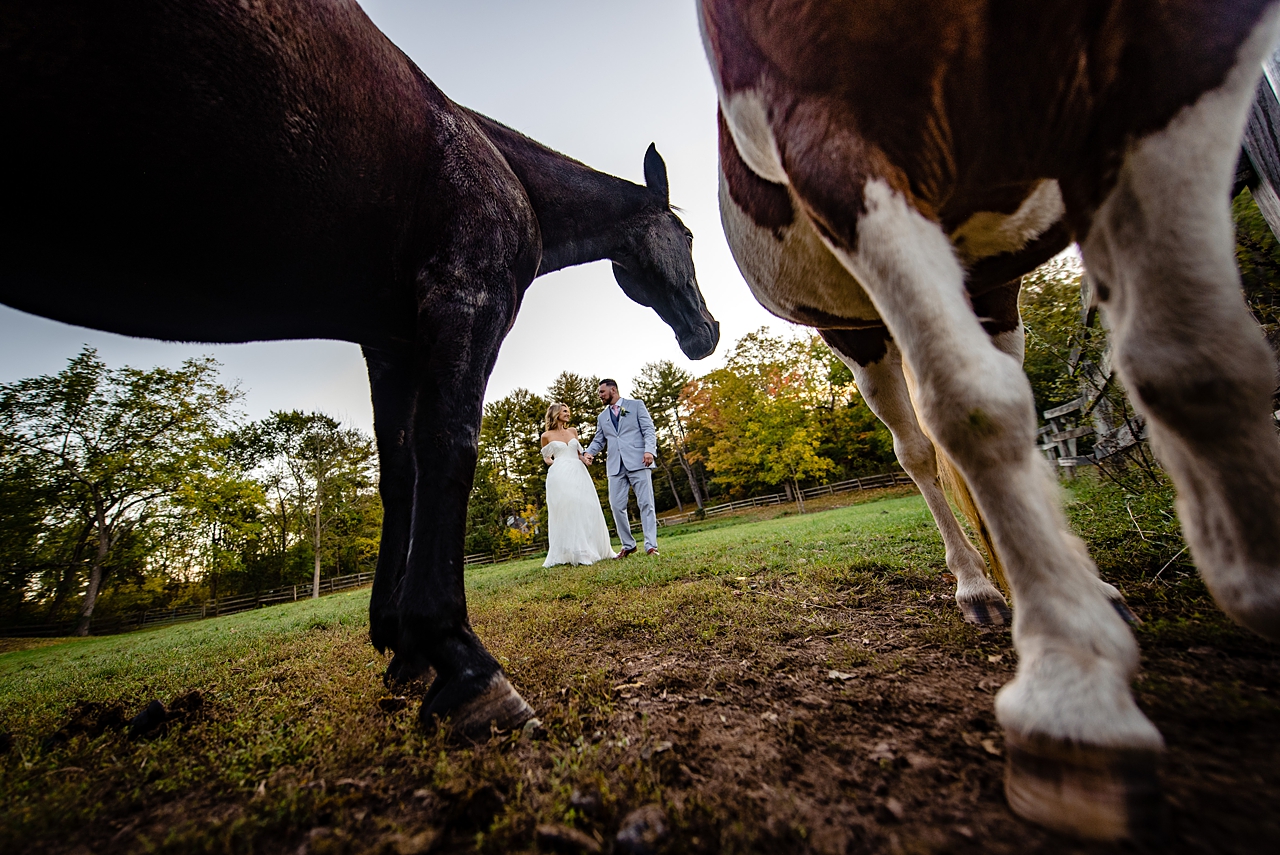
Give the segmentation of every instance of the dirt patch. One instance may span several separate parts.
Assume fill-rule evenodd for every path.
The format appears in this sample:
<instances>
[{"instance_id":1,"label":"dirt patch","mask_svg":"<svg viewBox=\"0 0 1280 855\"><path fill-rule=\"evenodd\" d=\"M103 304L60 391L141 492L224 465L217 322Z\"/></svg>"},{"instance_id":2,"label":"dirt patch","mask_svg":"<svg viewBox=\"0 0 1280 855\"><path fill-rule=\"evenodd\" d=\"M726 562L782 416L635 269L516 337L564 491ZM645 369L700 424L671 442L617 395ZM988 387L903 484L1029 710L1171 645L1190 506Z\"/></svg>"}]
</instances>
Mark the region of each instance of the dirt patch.
<instances>
[{"instance_id":1,"label":"dirt patch","mask_svg":"<svg viewBox=\"0 0 1280 855\"><path fill-rule=\"evenodd\" d=\"M61 637L57 638L44 638L0 637L0 655L12 652L44 648L63 644L75 639Z\"/></svg>"},{"instance_id":2,"label":"dirt patch","mask_svg":"<svg viewBox=\"0 0 1280 855\"><path fill-rule=\"evenodd\" d=\"M1006 632L986 631L974 655L955 656L893 622L862 619L857 638L809 638L791 643L763 674L758 661L693 659L640 648L628 649L608 669L618 681L619 710L610 739L630 741L638 755L658 768L680 826L671 851L1075 852L1081 844L1053 836L1012 816L1002 797L1003 741L992 710L993 694L1013 676L1015 659ZM1231 657L1209 647L1194 652L1162 651L1148 655L1139 685L1139 701L1168 739L1169 755L1163 778L1171 811L1172 852L1260 852L1280 849L1280 824L1272 807L1280 788L1280 757L1272 738L1280 722L1274 692L1280 668L1275 658ZM901 660L900 668L865 666L842 671L828 666L839 641L863 645L868 652ZM1231 709L1220 708L1223 684L1235 687Z\"/></svg>"},{"instance_id":3,"label":"dirt patch","mask_svg":"<svg viewBox=\"0 0 1280 855\"><path fill-rule=\"evenodd\" d=\"M353 828L309 839L307 852L397 851L428 838L433 852L492 851L591 851L584 838L596 841L603 851L702 852L1068 853L1133 851L1126 846L1098 846L1056 836L1012 816L1003 798L1004 745L992 708L994 693L1014 675L1015 658L1006 631L968 630L965 650L950 649L927 619L893 618L879 609L848 614L844 631L804 637L746 654L732 644L696 656L642 644L586 644L561 651L596 676L610 700L580 707L563 685L527 693L551 730L546 740L511 735L475 749L452 749L457 773L453 787L415 790L409 776L349 791L362 804L359 827L395 826L372 850ZM1238 637L1234 653L1210 646L1149 652L1138 685L1138 700L1169 740L1169 758L1162 775L1170 811L1171 852L1255 853L1280 848L1280 825L1272 806L1280 790L1280 761L1273 737L1280 722L1274 687L1280 684L1280 663L1270 646ZM637 804L651 798L663 804L667 824L644 850L628 850L618 837ZM562 822L555 834L535 818L551 815ZM568 723L582 725L581 735L569 741ZM914 606L902 601L895 610L904 615Z\"/></svg>"}]
</instances>

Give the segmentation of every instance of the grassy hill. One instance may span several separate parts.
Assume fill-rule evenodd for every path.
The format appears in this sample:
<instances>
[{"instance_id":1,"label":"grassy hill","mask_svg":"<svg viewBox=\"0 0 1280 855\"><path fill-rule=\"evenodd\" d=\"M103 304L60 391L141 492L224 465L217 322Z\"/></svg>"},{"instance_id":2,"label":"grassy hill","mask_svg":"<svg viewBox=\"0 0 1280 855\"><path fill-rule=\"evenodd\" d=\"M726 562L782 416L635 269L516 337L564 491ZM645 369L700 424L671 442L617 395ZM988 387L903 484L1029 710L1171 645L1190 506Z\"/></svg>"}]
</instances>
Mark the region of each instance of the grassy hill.
<instances>
[{"instance_id":1,"label":"grassy hill","mask_svg":"<svg viewBox=\"0 0 1280 855\"><path fill-rule=\"evenodd\" d=\"M483 745L457 747L418 726L416 698L390 699L379 681L386 662L367 642L367 590L133 635L75 640L0 654L0 727L13 744L0 760L0 850L7 852L265 852L588 851L591 839L608 851L631 810L657 804L667 828L653 851L879 851L1068 852L1078 848L1012 818L1001 796L1002 746L990 701L1016 664L1005 631L970 628L958 618L937 532L914 494L799 516L779 510L662 532L662 557L547 570L536 560L468 570L472 622L544 723L540 732L496 736ZM1125 536L1092 500L1076 508L1101 552L1122 562L1113 576L1147 624L1139 633L1147 655L1138 698L1170 741L1169 795L1181 851L1258 851L1280 845L1280 822L1271 808L1280 792L1280 764L1273 737L1280 720L1280 650L1227 625L1179 565L1158 576L1147 561L1124 576ZM164 732L131 742L117 725L155 699L184 711Z\"/></svg>"}]
</instances>

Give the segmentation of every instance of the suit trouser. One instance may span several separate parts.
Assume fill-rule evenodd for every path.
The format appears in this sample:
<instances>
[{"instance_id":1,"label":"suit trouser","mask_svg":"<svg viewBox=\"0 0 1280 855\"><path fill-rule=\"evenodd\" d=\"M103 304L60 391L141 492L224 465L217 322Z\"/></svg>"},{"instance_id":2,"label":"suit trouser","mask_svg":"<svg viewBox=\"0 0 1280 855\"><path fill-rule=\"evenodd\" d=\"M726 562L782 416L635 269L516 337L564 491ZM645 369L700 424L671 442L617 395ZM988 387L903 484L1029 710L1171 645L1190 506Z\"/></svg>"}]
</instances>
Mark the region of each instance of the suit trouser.
<instances>
[{"instance_id":1,"label":"suit trouser","mask_svg":"<svg viewBox=\"0 0 1280 855\"><path fill-rule=\"evenodd\" d=\"M610 505L618 536L624 548L631 549L637 545L632 535L628 515L628 492L634 490L639 508L646 549L657 549L657 527L652 484L652 472L648 469L629 471L624 469L622 474L609 474L609 491Z\"/></svg>"}]
</instances>

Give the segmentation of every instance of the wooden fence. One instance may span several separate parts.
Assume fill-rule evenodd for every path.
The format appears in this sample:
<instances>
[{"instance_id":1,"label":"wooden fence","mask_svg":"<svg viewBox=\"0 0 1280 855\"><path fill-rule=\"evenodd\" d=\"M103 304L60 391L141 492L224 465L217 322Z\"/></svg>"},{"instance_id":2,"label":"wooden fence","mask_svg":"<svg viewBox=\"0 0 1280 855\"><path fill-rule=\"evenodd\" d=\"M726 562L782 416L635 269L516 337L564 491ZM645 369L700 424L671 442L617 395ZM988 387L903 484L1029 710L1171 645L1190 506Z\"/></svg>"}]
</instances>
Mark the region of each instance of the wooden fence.
<instances>
[{"instance_id":1,"label":"wooden fence","mask_svg":"<svg viewBox=\"0 0 1280 855\"><path fill-rule=\"evenodd\" d=\"M1077 467L1097 465L1134 447L1148 438L1147 427L1142 415L1129 415L1127 408L1119 407L1107 396L1114 378L1109 351L1104 351L1101 366L1082 359L1078 347L1068 360L1069 372L1080 380L1083 394L1075 400L1043 412L1046 424L1037 431L1038 448L1052 464L1058 466L1067 477L1074 477ZM1093 436L1093 450L1085 455L1078 452L1078 439ZM1089 280L1086 276L1082 284L1084 306L1091 305ZM1091 324L1091 314L1087 309L1083 318L1086 328Z\"/></svg>"},{"instance_id":2,"label":"wooden fence","mask_svg":"<svg viewBox=\"0 0 1280 855\"><path fill-rule=\"evenodd\" d=\"M313 585L309 584L291 585L256 593L223 597L202 604L171 608L146 610L135 614L91 621L90 632L94 635L116 634L227 615L276 604L311 598ZM74 634L78 620L33 624L0 628L0 637L62 637ZM320 595L325 595L372 584L374 574L366 572L322 579L320 583Z\"/></svg>"},{"instance_id":3,"label":"wooden fence","mask_svg":"<svg viewBox=\"0 0 1280 855\"><path fill-rule=\"evenodd\" d=\"M903 472L892 472L807 488L801 492L805 499L860 490L865 490L912 484L910 477ZM782 504L794 501L791 495L784 492L765 495L707 507L703 511L704 518L710 518L750 508ZM659 526L668 526L686 523L699 518L698 511L658 518Z\"/></svg>"},{"instance_id":4,"label":"wooden fence","mask_svg":"<svg viewBox=\"0 0 1280 855\"><path fill-rule=\"evenodd\" d=\"M517 550L491 553L478 553L464 556L464 566L486 565L532 557L548 550L548 541L542 540Z\"/></svg>"}]
</instances>

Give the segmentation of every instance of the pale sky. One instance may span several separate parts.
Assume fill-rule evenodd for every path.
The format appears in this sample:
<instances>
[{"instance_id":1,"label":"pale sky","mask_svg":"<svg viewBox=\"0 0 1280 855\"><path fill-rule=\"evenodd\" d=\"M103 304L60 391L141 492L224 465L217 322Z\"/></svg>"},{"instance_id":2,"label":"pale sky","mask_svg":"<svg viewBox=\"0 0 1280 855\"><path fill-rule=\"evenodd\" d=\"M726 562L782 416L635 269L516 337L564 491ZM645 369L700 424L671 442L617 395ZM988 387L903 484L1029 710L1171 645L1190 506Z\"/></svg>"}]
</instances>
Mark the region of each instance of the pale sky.
<instances>
[{"instance_id":1,"label":"pale sky","mask_svg":"<svg viewBox=\"0 0 1280 855\"><path fill-rule=\"evenodd\" d=\"M722 339L716 354L700 363L685 359L668 327L651 310L630 302L617 287L607 261L569 269L535 279L490 380L486 400L497 400L519 386L541 393L562 370L618 378L626 395L631 381L645 363L668 358L696 375L718 366L732 341L763 324L780 330L791 326L764 311L751 295L731 257L720 227L717 200L715 96L698 33L693 3L688 0L647 0L641 4L593 0L364 0L360 3L373 20L447 95L597 169L643 183L642 155L653 141L667 162L672 201L694 233L698 278L710 311L721 323ZM372 415L363 361L355 345L337 342L276 342L241 345L186 345L123 337L52 322L0 306L0 383L58 371L86 343L113 367L175 365L190 356L211 354L221 362L223 382L241 381L250 418L261 418L272 410L321 410L370 431Z\"/></svg>"}]
</instances>

